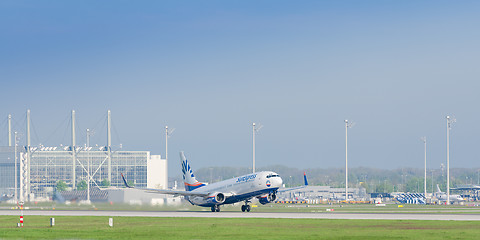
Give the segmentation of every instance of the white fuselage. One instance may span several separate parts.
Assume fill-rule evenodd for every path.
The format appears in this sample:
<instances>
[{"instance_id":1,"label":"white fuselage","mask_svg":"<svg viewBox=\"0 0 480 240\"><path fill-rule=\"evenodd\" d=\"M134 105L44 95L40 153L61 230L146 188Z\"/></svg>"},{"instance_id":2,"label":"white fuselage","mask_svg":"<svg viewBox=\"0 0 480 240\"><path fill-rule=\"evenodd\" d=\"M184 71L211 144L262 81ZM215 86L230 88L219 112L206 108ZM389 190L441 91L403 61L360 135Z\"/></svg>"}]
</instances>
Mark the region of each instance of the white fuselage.
<instances>
[{"instance_id":1,"label":"white fuselage","mask_svg":"<svg viewBox=\"0 0 480 240\"><path fill-rule=\"evenodd\" d=\"M447 194L443 192L439 192L435 193L435 196L438 200L443 201L447 201ZM464 199L459 195L454 195L450 194L450 201L458 202L459 201L463 201Z\"/></svg>"},{"instance_id":2,"label":"white fuselage","mask_svg":"<svg viewBox=\"0 0 480 240\"><path fill-rule=\"evenodd\" d=\"M225 201L221 203L216 203L208 200L208 198L191 196L186 197L189 202L195 205L204 206L206 207L215 205L230 204L251 199L252 198L276 192L283 182L281 178L276 173L269 171L263 171L242 176L214 183L192 190L192 192L202 193L206 193L213 197L216 193L222 193L225 197Z\"/></svg>"}]
</instances>

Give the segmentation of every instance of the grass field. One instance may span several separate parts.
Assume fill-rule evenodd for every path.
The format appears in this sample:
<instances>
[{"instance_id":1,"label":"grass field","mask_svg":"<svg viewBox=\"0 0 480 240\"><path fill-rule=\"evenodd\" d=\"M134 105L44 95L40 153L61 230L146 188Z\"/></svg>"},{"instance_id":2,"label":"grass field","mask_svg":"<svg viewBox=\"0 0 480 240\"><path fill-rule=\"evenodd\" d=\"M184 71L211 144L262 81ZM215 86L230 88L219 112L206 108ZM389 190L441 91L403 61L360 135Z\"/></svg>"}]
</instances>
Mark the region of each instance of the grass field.
<instances>
[{"instance_id":1,"label":"grass field","mask_svg":"<svg viewBox=\"0 0 480 240\"><path fill-rule=\"evenodd\" d=\"M246 219L205 218L194 218L114 217L114 228L108 227L108 217L77 217L59 216L55 217L57 226L49 227L49 216L31 216L25 215L25 228L15 228L19 216L0 216L0 239L152 239L305 239L477 239L480 234L480 221L426 221L404 220L336 220L314 219ZM339 205L271 204L252 208L253 212L325 212L327 208L333 208L337 212L360 213L410 213L414 214L427 213L435 213L480 214L480 207L454 206L405 205L401 209L395 204L388 204L382 208L374 205L363 205L353 204ZM28 205L29 209L84 210L183 211L210 211L210 208L202 208L185 204L175 206L125 205L108 203L89 205L62 205L46 203ZM223 206L222 211L231 211L240 212L240 206ZM11 209L14 205L0 204L1 209Z\"/></svg>"},{"instance_id":2,"label":"grass field","mask_svg":"<svg viewBox=\"0 0 480 240\"><path fill-rule=\"evenodd\" d=\"M108 227L108 217L81 217L59 216L55 217L56 224L53 228L49 226L49 216L26 216L24 228L15 228L19 216L0 216L0 239L7 239L143 239L294 239L477 239L480 234L480 222L460 221L412 221L390 220L334 220L312 219L232 219L202 218L172 218L114 217L114 227Z\"/></svg>"}]
</instances>

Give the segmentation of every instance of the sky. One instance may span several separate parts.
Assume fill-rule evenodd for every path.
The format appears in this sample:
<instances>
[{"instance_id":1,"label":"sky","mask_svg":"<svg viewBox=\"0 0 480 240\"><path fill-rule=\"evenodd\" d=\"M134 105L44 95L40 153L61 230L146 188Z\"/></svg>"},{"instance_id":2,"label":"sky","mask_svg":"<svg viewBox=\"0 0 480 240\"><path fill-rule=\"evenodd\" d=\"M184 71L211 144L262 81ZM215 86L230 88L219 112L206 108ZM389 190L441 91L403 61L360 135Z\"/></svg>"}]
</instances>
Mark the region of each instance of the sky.
<instances>
[{"instance_id":1,"label":"sky","mask_svg":"<svg viewBox=\"0 0 480 240\"><path fill-rule=\"evenodd\" d=\"M245 167L252 165L252 122L263 125L256 135L256 166L261 167L279 164L302 169L315 168L340 168L345 166L345 118L356 124L348 130L348 159L350 167L370 167L388 169L408 167L423 168L424 146L421 137L427 137L427 168L437 168L446 163L446 115L456 118L450 132L450 167L479 168L479 120L480 87L478 62L480 54L480 1L155 1L18 1L2 0L0 4L0 136L0 145L7 145L7 114L13 114L14 130L19 132L21 144L25 144L25 111L30 108L33 127L32 145L58 146L71 144L70 115L72 110L76 111L78 145L86 144L86 128L93 129L92 144L106 145L106 112L112 110L113 150L147 150L165 156L165 125L175 129L169 140L169 171L172 176L180 172L178 152L184 150L194 168L217 166Z\"/></svg>"}]
</instances>

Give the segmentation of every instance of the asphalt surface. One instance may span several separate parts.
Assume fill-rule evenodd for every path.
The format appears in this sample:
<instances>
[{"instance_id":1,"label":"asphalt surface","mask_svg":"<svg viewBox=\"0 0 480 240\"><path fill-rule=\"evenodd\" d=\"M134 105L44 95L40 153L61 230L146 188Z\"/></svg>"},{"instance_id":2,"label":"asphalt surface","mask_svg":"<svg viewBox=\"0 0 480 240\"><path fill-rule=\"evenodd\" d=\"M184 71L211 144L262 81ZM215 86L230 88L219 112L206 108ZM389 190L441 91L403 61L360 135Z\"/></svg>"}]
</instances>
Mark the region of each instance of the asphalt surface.
<instances>
[{"instance_id":1,"label":"asphalt surface","mask_svg":"<svg viewBox=\"0 0 480 240\"><path fill-rule=\"evenodd\" d=\"M247 213L241 212L217 212L177 211L164 212L160 211L156 212L152 211L101 211L57 210L24 210L24 216L34 215L49 216L103 216L114 217L118 216L131 217L194 217L217 218L276 218L299 219L366 219L389 220L444 220L467 221L480 221L480 214L436 214L414 213L410 214L400 213L290 213L274 213L252 212ZM0 215L20 215L20 210L0 210Z\"/></svg>"}]
</instances>

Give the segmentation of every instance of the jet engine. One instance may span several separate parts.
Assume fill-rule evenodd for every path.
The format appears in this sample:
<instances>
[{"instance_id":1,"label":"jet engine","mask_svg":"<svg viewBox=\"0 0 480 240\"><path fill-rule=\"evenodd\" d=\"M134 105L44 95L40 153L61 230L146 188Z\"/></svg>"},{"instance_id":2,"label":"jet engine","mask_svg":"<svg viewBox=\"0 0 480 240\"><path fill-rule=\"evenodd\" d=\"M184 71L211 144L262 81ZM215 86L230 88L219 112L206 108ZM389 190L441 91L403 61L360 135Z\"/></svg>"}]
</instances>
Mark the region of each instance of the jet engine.
<instances>
[{"instance_id":1,"label":"jet engine","mask_svg":"<svg viewBox=\"0 0 480 240\"><path fill-rule=\"evenodd\" d=\"M259 197L258 196L259 202L263 205L264 205L271 202L275 201L277 198L275 193L269 193L271 194L266 194Z\"/></svg>"},{"instance_id":2,"label":"jet engine","mask_svg":"<svg viewBox=\"0 0 480 240\"><path fill-rule=\"evenodd\" d=\"M219 192L212 194L207 197L207 202L209 203L218 204L222 204L225 200L226 198L224 194L222 193L217 193Z\"/></svg>"}]
</instances>

